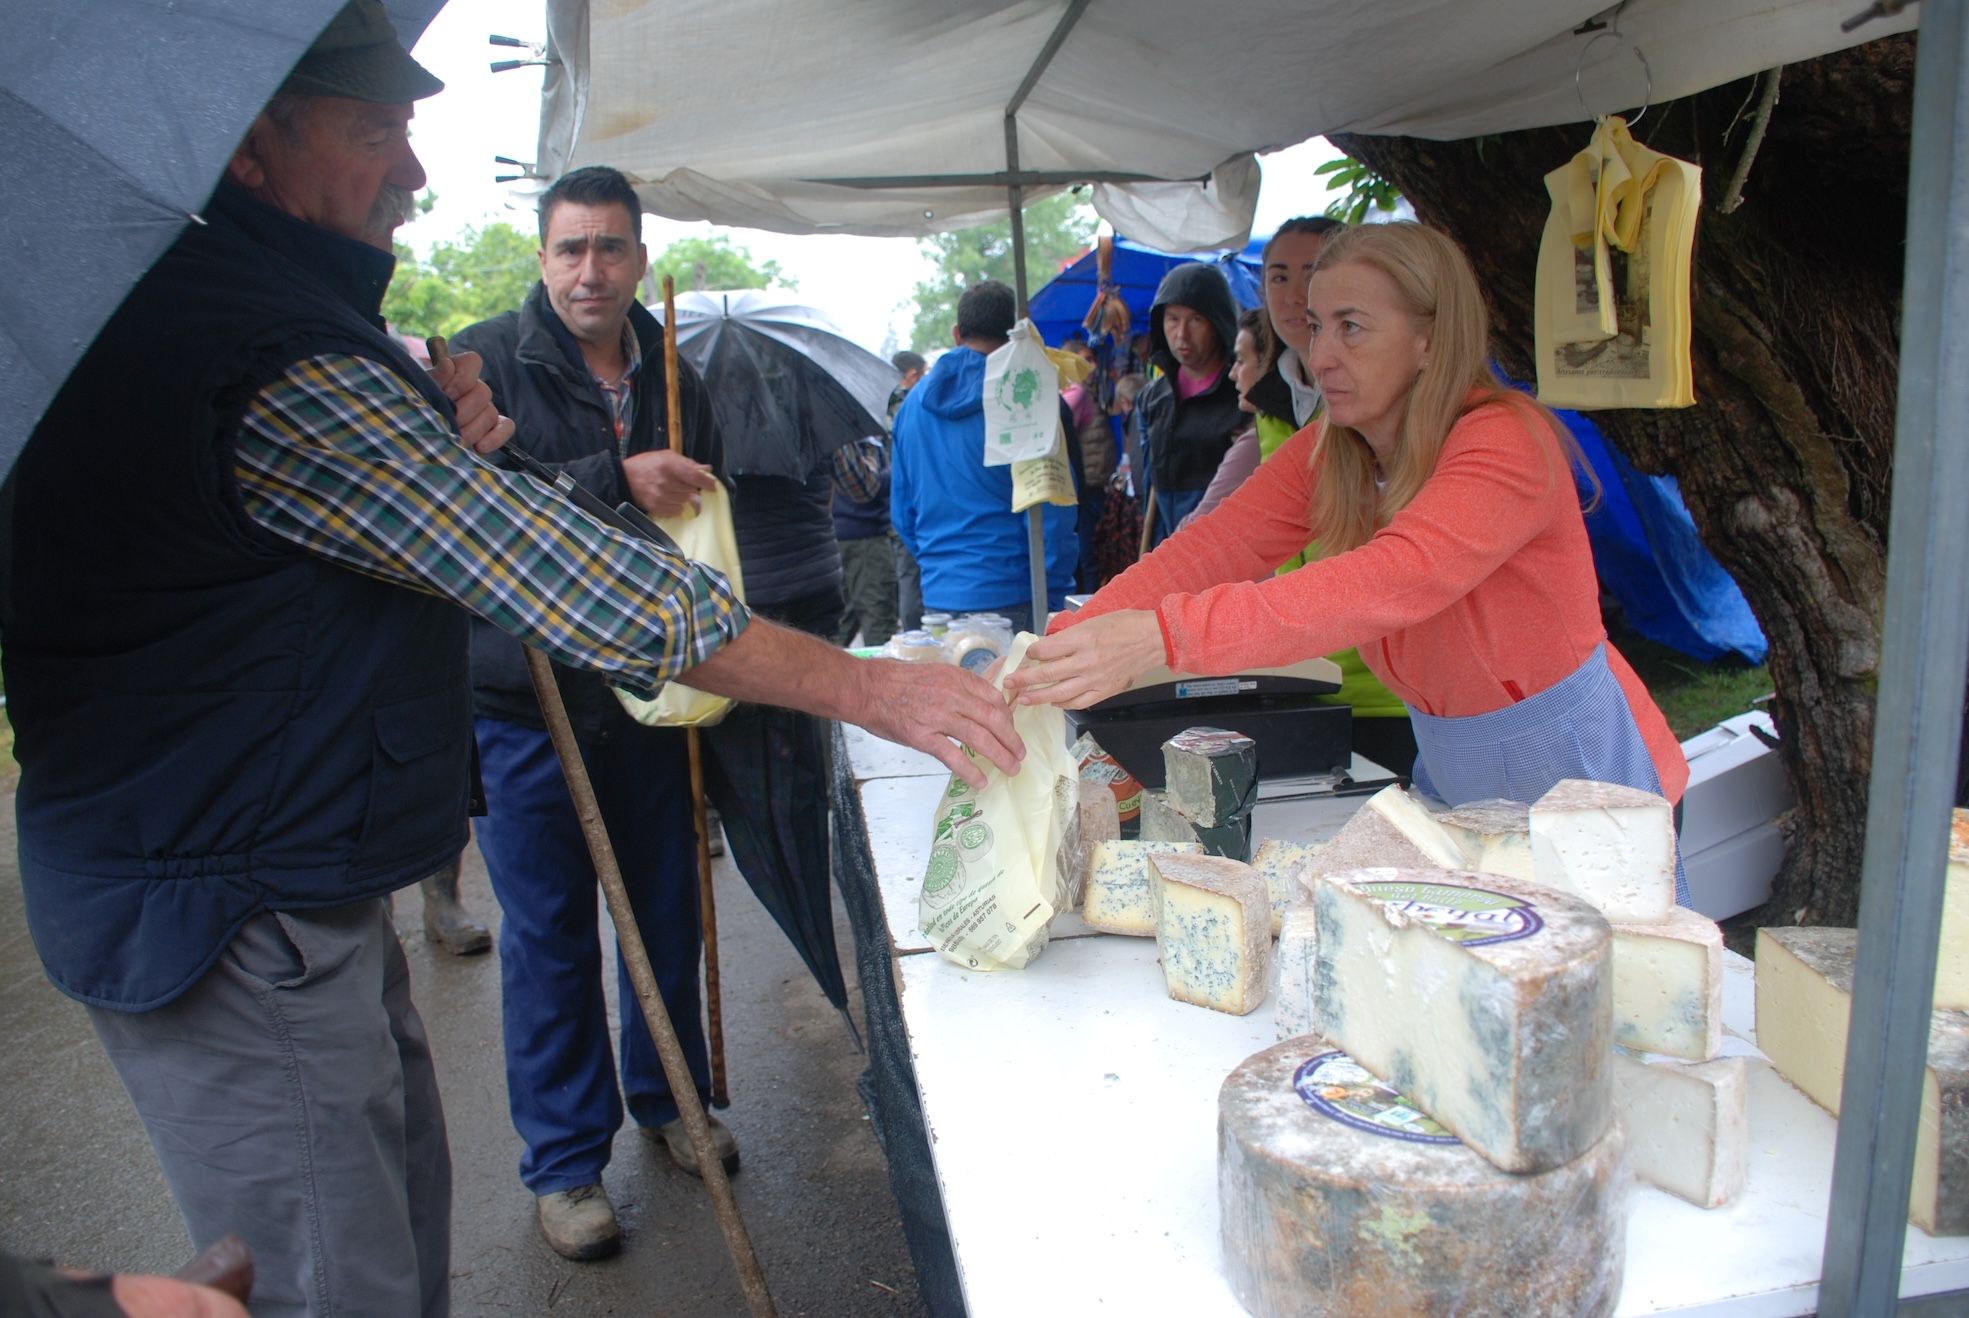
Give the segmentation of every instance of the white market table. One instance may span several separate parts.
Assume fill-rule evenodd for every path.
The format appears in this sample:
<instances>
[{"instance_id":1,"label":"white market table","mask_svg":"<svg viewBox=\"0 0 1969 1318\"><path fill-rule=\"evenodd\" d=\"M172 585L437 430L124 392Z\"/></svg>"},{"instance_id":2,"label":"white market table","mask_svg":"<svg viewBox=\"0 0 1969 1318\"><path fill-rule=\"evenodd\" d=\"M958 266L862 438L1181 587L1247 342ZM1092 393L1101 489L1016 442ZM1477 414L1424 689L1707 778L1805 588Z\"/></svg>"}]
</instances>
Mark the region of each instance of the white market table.
<instances>
[{"instance_id":1,"label":"white market table","mask_svg":"<svg viewBox=\"0 0 1969 1318\"><path fill-rule=\"evenodd\" d=\"M1173 1002L1165 994L1154 941L1103 934L1068 916L1056 923L1053 943L1023 972L969 972L931 952L914 919L930 815L947 775L936 761L849 731L846 742L890 942L895 987L964 1302L973 1318L1036 1313L1173 1313L1234 1316L1244 1313L1225 1282L1219 1256L1215 1148L1216 1098L1221 1079L1246 1057L1275 1043L1271 1002L1240 1018ZM1809 1315L1816 1307L1835 1121L1759 1059L1752 1059L1748 1188L1735 1204L1708 1212L1639 1184L1631 1201L1625 1281L1618 1314ZM1912 1298L1969 1288L1969 1238L1935 1238L1909 1226L1901 1295ZM1257 835L1314 840L1330 835L1359 803L1355 798L1259 804ZM1754 1043L1752 963L1728 957L1725 1028Z\"/></svg>"}]
</instances>

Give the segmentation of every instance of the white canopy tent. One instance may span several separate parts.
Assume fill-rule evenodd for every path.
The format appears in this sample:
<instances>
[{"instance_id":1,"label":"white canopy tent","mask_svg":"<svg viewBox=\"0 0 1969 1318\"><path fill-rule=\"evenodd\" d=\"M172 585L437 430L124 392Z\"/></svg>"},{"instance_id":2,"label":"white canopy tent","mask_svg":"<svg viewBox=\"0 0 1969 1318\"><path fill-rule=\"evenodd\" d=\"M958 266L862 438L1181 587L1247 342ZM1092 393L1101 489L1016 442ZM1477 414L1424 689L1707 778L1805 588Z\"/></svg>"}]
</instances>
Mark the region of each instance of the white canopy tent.
<instances>
[{"instance_id":1,"label":"white canopy tent","mask_svg":"<svg viewBox=\"0 0 1969 1318\"><path fill-rule=\"evenodd\" d=\"M589 0L548 0L550 66L543 96L540 172L606 162L630 173L648 210L668 217L785 231L917 235L1013 215L1025 197L1092 182L1094 208L1126 236L1173 252L1244 243L1259 182L1253 154L1335 131L1451 138L1568 122L1680 95L1917 26L1908 0L1552 0L1249 1L1199 10L1170 0L896 0L826 7L783 0L690 0L590 8ZM1969 632L1968 444L1944 442L1940 421L1969 415L1969 137L1969 0L1926 0L1915 96L1892 538L1861 914L1861 945L1820 1302L1824 1314L1889 1312L1897 1295L1934 964Z\"/></svg>"},{"instance_id":2,"label":"white canopy tent","mask_svg":"<svg viewBox=\"0 0 1969 1318\"><path fill-rule=\"evenodd\" d=\"M1186 0L1069 3L1065 0L892 0L861 4L814 4L788 0L687 0L639 6L548 0L549 57L538 168L549 177L579 164L608 163L629 172L651 214L778 231L916 235L991 221L1005 214L1008 106L1037 62L1040 75L1016 109L1016 155L1027 197L1091 181L1095 209L1130 239L1171 252L1243 245L1260 181L1251 156L1333 131L1373 132L1449 139L1584 119L1649 100L1660 101L1915 25L1912 11L1840 33L1861 0L1631 0L1614 19L1603 0L1375 0L1248 0L1200 9ZM1597 18L1620 27L1619 41L1578 33ZM1074 21L1049 63L1039 60L1066 17Z\"/></svg>"}]
</instances>

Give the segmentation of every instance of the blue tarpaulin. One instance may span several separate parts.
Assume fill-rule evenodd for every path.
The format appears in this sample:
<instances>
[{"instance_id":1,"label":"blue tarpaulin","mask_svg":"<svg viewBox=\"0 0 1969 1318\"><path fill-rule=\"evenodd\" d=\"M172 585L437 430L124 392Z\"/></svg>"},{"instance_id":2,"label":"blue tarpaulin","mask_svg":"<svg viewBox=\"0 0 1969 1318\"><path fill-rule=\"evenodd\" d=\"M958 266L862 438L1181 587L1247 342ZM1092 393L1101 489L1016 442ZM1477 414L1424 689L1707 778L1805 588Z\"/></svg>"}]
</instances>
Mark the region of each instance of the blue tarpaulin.
<instances>
[{"instance_id":1,"label":"blue tarpaulin","mask_svg":"<svg viewBox=\"0 0 1969 1318\"><path fill-rule=\"evenodd\" d=\"M1217 265L1225 273L1239 307L1250 308L1261 304L1260 260L1264 239L1256 238L1241 252L1212 252L1178 255L1162 253L1116 237L1109 276L1131 312L1134 333L1146 333L1148 314L1161 279L1177 265L1203 260ZM1098 290L1096 251L1089 249L1029 298L1029 316L1049 346L1058 347L1066 338L1082 334L1082 324Z\"/></svg>"},{"instance_id":2,"label":"blue tarpaulin","mask_svg":"<svg viewBox=\"0 0 1969 1318\"><path fill-rule=\"evenodd\" d=\"M1594 422L1578 412L1559 411L1600 483L1600 500L1585 515L1597 573L1604 588L1616 598L1631 628L1639 635L1706 663L1734 654L1755 665L1765 661L1767 642L1739 587L1701 542L1673 477L1643 475L1607 444Z\"/></svg>"}]
</instances>

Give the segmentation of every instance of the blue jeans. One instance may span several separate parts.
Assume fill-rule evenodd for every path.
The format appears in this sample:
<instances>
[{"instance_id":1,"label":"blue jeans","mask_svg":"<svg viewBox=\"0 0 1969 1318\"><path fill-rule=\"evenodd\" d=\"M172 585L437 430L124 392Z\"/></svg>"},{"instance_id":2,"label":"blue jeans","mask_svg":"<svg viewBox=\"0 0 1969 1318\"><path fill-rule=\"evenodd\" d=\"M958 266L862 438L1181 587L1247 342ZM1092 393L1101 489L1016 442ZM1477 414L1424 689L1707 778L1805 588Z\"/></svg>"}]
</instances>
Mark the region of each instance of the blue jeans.
<instances>
[{"instance_id":1,"label":"blue jeans","mask_svg":"<svg viewBox=\"0 0 1969 1318\"><path fill-rule=\"evenodd\" d=\"M547 732L488 717L474 721L489 812L477 825L477 836L503 916L499 942L507 1081L512 1120L526 1147L519 1166L522 1182L537 1195L598 1183L623 1116L623 1096L636 1123L650 1128L677 1118L677 1108L619 954L616 968L620 1009L620 1092L613 1071L604 992L596 876ZM701 948L685 732L641 728L610 734L582 751L659 987L701 1096L709 1091L708 1063L700 1018L698 967Z\"/></svg>"},{"instance_id":2,"label":"blue jeans","mask_svg":"<svg viewBox=\"0 0 1969 1318\"><path fill-rule=\"evenodd\" d=\"M1173 534L1182 521L1199 506L1206 491L1202 489L1174 491L1156 491L1155 498L1157 509L1156 523L1152 534L1151 547L1159 544Z\"/></svg>"}]
</instances>

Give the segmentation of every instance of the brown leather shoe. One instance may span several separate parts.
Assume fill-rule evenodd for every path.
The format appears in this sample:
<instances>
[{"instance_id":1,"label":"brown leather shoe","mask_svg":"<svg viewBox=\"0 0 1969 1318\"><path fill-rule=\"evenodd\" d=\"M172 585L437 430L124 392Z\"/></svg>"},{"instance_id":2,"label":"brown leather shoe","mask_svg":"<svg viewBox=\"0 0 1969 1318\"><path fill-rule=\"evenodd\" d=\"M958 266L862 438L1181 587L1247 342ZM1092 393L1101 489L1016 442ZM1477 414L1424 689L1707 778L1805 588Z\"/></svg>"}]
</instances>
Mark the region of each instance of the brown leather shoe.
<instances>
[{"instance_id":1,"label":"brown leather shoe","mask_svg":"<svg viewBox=\"0 0 1969 1318\"><path fill-rule=\"evenodd\" d=\"M591 1261L611 1256L620 1249L621 1234L612 1205L603 1186L598 1183L538 1196L537 1207L540 1226L547 1243L561 1256L578 1261Z\"/></svg>"},{"instance_id":2,"label":"brown leather shoe","mask_svg":"<svg viewBox=\"0 0 1969 1318\"><path fill-rule=\"evenodd\" d=\"M428 940L459 957L485 952L492 945L489 930L471 917L460 901L458 894L460 862L455 859L449 868L424 878L419 885L423 901L423 924Z\"/></svg>"},{"instance_id":3,"label":"brown leather shoe","mask_svg":"<svg viewBox=\"0 0 1969 1318\"><path fill-rule=\"evenodd\" d=\"M703 1176L696 1153L683 1119L679 1117L656 1128L644 1128L644 1133L654 1139L660 1139L677 1165L692 1175ZM739 1171L740 1159L734 1136L717 1116L707 1111L706 1115L714 1145L727 1175Z\"/></svg>"}]
</instances>

